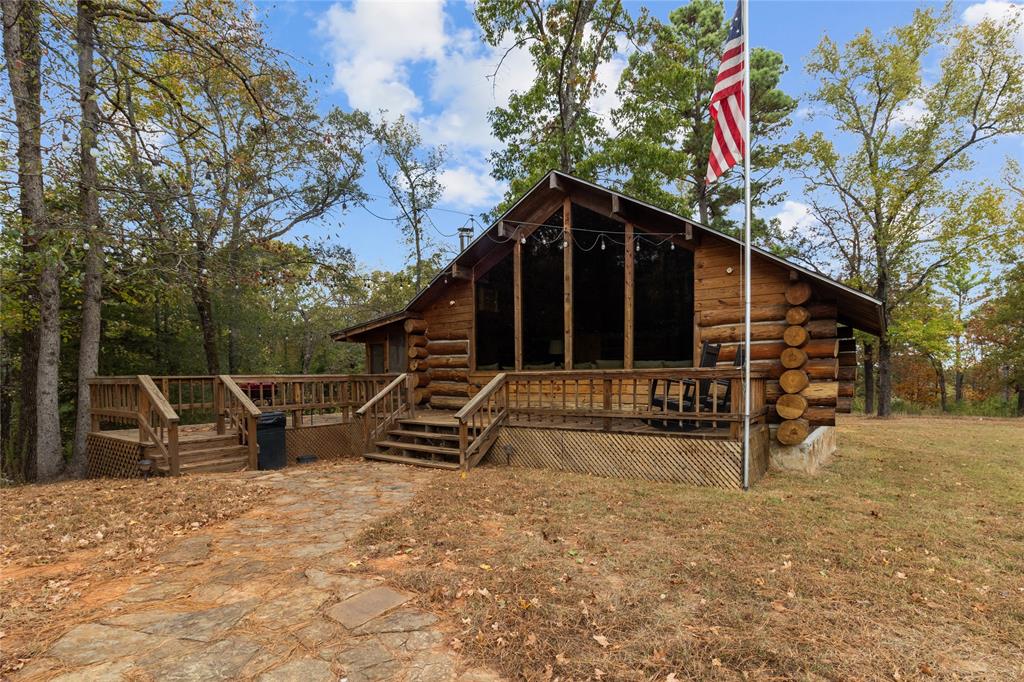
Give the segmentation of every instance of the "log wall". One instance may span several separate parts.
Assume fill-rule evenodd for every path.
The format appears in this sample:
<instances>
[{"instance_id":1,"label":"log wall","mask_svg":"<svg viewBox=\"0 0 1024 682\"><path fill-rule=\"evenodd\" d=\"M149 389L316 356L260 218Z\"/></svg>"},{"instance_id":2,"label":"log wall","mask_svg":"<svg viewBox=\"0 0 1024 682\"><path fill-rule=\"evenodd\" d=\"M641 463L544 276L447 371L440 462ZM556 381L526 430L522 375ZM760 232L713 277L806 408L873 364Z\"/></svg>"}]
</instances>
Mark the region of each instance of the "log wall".
<instances>
[{"instance_id":1,"label":"log wall","mask_svg":"<svg viewBox=\"0 0 1024 682\"><path fill-rule=\"evenodd\" d=\"M844 349L852 340L852 330L837 324L837 306L816 289L813 282L802 280L796 272L754 254L751 279L752 367L768 370L772 377L766 384L770 421L777 424L788 422L782 433L791 440L817 426L834 425L836 411L849 411L856 371L856 354L844 354ZM701 341L723 344L718 366L732 365L743 339L742 261L741 247L712 235L703 235L695 251L695 359L699 358Z\"/></svg>"}]
</instances>

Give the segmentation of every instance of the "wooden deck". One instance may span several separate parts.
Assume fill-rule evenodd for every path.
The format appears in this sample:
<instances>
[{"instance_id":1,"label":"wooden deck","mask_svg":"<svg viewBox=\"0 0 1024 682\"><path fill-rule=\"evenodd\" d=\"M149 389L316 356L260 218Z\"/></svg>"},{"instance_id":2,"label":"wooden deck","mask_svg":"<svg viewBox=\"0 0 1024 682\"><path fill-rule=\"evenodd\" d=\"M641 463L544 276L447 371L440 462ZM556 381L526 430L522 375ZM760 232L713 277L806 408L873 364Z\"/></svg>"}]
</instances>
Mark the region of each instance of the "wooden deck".
<instances>
[{"instance_id":1,"label":"wooden deck","mask_svg":"<svg viewBox=\"0 0 1024 682\"><path fill-rule=\"evenodd\" d=\"M96 379L94 386L93 432L89 435L93 475L137 475L138 459L152 459L157 470L171 474L256 468L258 461L257 421L263 412L280 411L287 415L286 446L289 463L300 454L316 454L318 458L358 457L468 472L501 443L493 462L581 471L732 486L742 472L738 468L741 388L738 369L681 369L605 370L501 373L448 410L421 407L414 375L385 376L249 377L239 384L231 377L132 377ZM763 377L754 377L754 421L760 439L767 449Z\"/></svg>"}]
</instances>

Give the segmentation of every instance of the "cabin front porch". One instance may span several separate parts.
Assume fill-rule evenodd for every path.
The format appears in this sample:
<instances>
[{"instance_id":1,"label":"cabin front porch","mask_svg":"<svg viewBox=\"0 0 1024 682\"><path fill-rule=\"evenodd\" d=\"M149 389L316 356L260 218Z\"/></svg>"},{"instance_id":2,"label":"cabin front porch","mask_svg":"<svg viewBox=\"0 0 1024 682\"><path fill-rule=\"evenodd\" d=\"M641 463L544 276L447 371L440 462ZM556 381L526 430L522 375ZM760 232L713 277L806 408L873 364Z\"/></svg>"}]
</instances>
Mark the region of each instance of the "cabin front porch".
<instances>
[{"instance_id":1,"label":"cabin front porch","mask_svg":"<svg viewBox=\"0 0 1024 682\"><path fill-rule=\"evenodd\" d=\"M533 371L497 373L451 409L432 409L418 404L415 375L276 375L157 377L99 377L92 382L93 430L89 437L89 470L92 475L137 476L140 460L149 460L154 470L169 474L256 469L258 464L257 419L263 412L282 411L289 416L285 436L288 464L309 453L321 460L358 457L467 472L485 459L496 465L540 467L591 474L729 487L743 486L741 370L733 368L677 368L648 370ZM765 390L767 374L754 372L751 383L752 429L749 481L755 482L768 467L768 432Z\"/></svg>"}]
</instances>

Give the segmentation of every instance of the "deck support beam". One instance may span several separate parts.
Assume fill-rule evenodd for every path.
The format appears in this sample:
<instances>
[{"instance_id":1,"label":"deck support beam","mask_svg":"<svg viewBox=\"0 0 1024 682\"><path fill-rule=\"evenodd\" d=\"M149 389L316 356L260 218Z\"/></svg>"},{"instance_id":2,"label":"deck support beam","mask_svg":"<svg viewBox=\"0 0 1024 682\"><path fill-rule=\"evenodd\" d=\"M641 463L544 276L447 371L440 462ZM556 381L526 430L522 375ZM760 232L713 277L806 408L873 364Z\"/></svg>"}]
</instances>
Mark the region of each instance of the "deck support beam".
<instances>
[{"instance_id":1,"label":"deck support beam","mask_svg":"<svg viewBox=\"0 0 1024 682\"><path fill-rule=\"evenodd\" d=\"M523 364L523 344L522 289L522 242L518 239L514 243L513 257L514 301L514 366L517 371L521 371Z\"/></svg>"},{"instance_id":2,"label":"deck support beam","mask_svg":"<svg viewBox=\"0 0 1024 682\"><path fill-rule=\"evenodd\" d=\"M572 202L570 197L566 196L563 202L563 257L564 281L563 285L564 301L564 346L563 350L564 358L564 368L568 370L573 368L573 248L572 225Z\"/></svg>"},{"instance_id":3,"label":"deck support beam","mask_svg":"<svg viewBox=\"0 0 1024 682\"><path fill-rule=\"evenodd\" d=\"M623 365L625 369L634 369L634 319L635 309L634 296L635 264L633 243L634 227L631 222L625 222L624 285L624 300L625 304L624 313L624 360Z\"/></svg>"}]
</instances>

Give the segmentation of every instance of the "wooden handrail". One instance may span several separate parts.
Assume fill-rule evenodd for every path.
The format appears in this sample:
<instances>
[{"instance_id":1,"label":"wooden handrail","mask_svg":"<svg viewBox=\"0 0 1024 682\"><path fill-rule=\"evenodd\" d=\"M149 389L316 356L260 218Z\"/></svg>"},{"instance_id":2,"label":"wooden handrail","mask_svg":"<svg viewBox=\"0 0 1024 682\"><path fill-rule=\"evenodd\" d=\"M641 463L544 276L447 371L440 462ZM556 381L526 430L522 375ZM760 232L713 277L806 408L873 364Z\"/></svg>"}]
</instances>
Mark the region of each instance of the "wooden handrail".
<instances>
[{"instance_id":1,"label":"wooden handrail","mask_svg":"<svg viewBox=\"0 0 1024 682\"><path fill-rule=\"evenodd\" d=\"M256 470L258 466L257 424L261 411L241 389L230 375L218 375L217 382L228 392L227 400L221 397L218 409L223 411L223 415L218 413L218 433L223 427L223 417L225 414L238 431L240 441L247 447L248 465L251 470ZM230 405L236 405L239 413L237 420Z\"/></svg>"},{"instance_id":2,"label":"wooden handrail","mask_svg":"<svg viewBox=\"0 0 1024 682\"><path fill-rule=\"evenodd\" d=\"M136 380L140 390L139 401L138 424L140 435L144 432L157 444L160 451L167 458L169 473L174 476L180 474L180 455L178 445L178 431L179 417L170 404L149 375L137 375ZM149 423L149 410L154 411L162 423L161 426L167 428L167 442L165 446L160 434L155 431Z\"/></svg>"},{"instance_id":3,"label":"wooden handrail","mask_svg":"<svg viewBox=\"0 0 1024 682\"><path fill-rule=\"evenodd\" d=\"M685 378L694 379L743 379L743 369L730 367L702 368L685 368L619 369L559 370L540 370L505 372L506 380L535 381L546 379L566 380L585 379L670 379L677 380ZM751 369L751 378L771 378L770 371L759 369Z\"/></svg>"},{"instance_id":4,"label":"wooden handrail","mask_svg":"<svg viewBox=\"0 0 1024 682\"><path fill-rule=\"evenodd\" d=\"M356 415L361 417L365 415L367 411L386 396L390 392L407 380L407 374L403 373L399 375L383 389L374 396L356 411Z\"/></svg>"},{"instance_id":5,"label":"wooden handrail","mask_svg":"<svg viewBox=\"0 0 1024 682\"><path fill-rule=\"evenodd\" d=\"M507 377L507 373L499 373L472 398L456 413L455 418L461 422L465 422L471 414L477 411L489 398L494 392L500 389L505 382Z\"/></svg>"},{"instance_id":6,"label":"wooden handrail","mask_svg":"<svg viewBox=\"0 0 1024 682\"><path fill-rule=\"evenodd\" d=\"M497 437L498 429L508 416L508 401L506 373L499 373L455 415L459 425L459 456L461 469L466 472L479 461ZM473 441L469 443L469 432L471 425L475 433Z\"/></svg>"},{"instance_id":7,"label":"wooden handrail","mask_svg":"<svg viewBox=\"0 0 1024 682\"><path fill-rule=\"evenodd\" d=\"M241 389L230 375L219 375L218 378L224 386L246 411L249 416L258 417L262 412Z\"/></svg>"},{"instance_id":8,"label":"wooden handrail","mask_svg":"<svg viewBox=\"0 0 1024 682\"><path fill-rule=\"evenodd\" d=\"M157 410L161 417L164 421L176 423L180 421L179 417L152 379L150 375L138 375L137 378L139 386L147 395L153 408Z\"/></svg>"}]
</instances>

